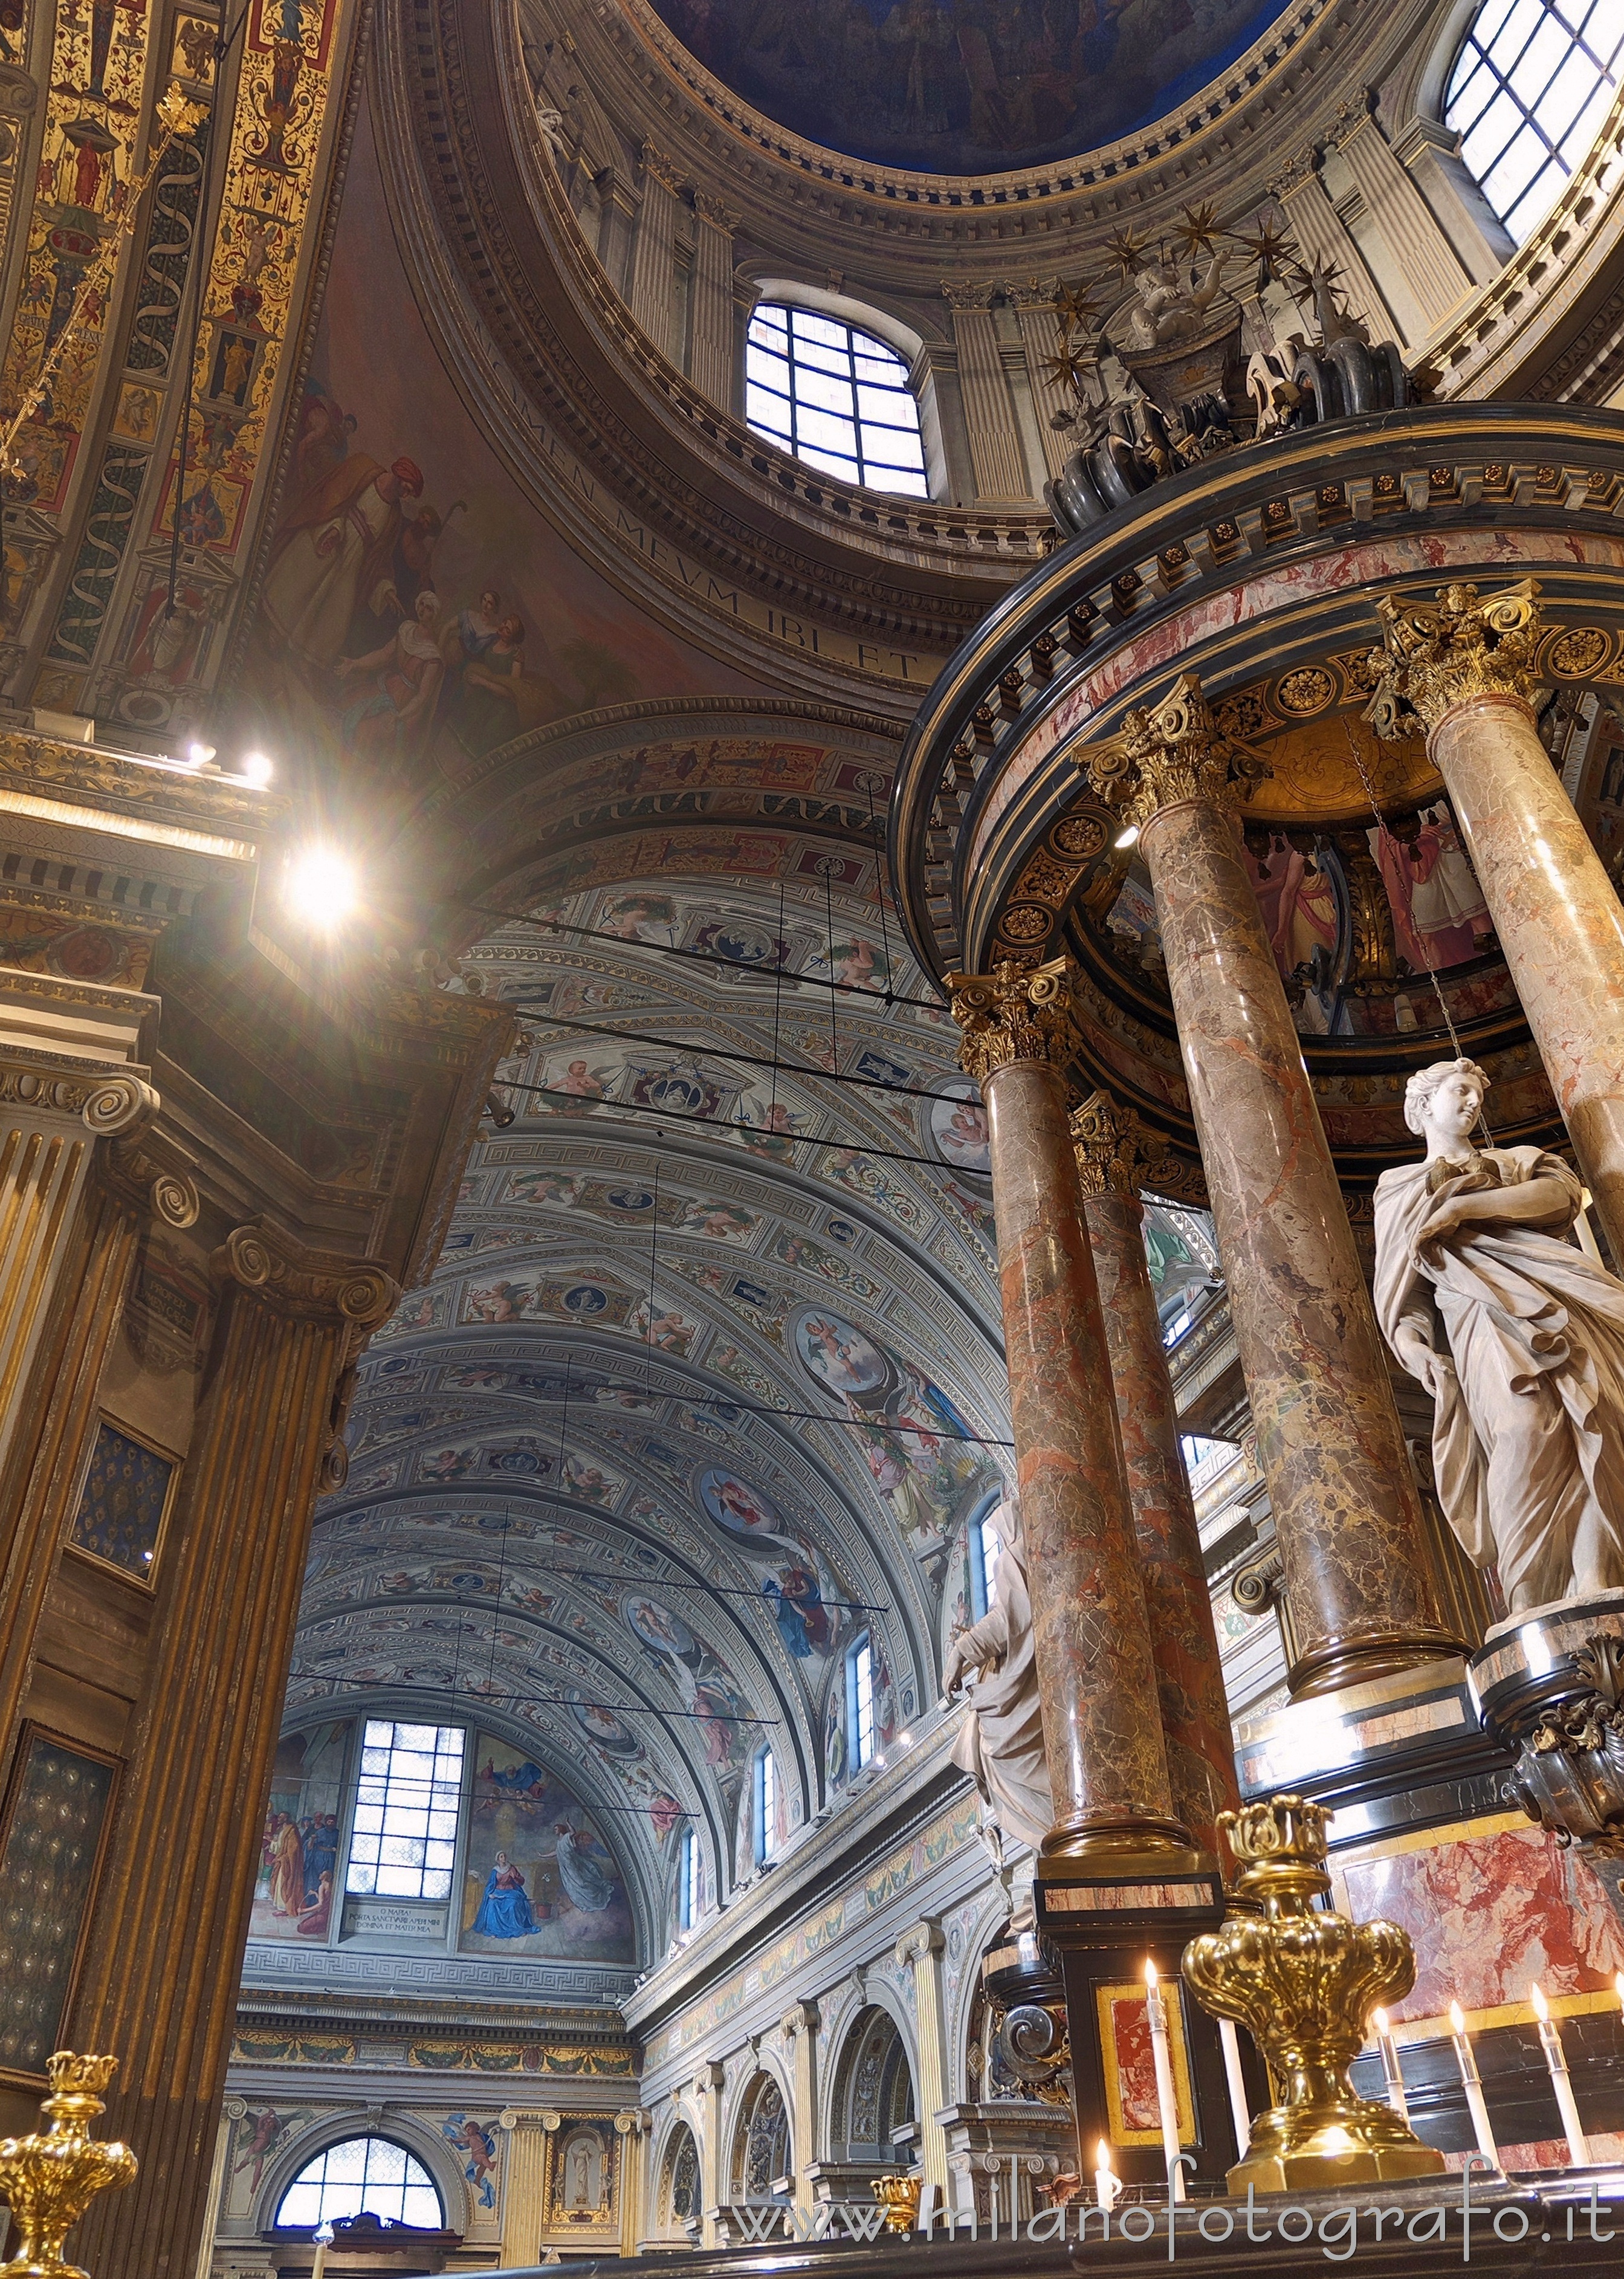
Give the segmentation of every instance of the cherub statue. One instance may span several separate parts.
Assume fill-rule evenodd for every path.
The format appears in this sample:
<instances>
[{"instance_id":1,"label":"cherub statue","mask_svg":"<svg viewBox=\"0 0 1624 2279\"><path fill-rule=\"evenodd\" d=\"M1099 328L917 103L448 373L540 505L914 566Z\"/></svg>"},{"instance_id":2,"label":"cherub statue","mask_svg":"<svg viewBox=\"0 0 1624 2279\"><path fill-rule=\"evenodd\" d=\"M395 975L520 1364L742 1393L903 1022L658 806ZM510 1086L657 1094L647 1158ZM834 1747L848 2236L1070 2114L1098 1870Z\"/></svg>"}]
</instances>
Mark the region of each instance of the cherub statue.
<instances>
[{"instance_id":1,"label":"cherub statue","mask_svg":"<svg viewBox=\"0 0 1624 2279\"><path fill-rule=\"evenodd\" d=\"M1204 275L1184 279L1176 263L1168 258L1135 273L1134 282L1140 298L1128 317L1127 342L1130 349L1145 352L1196 336L1204 327L1222 287L1226 252L1222 248L1213 251Z\"/></svg>"},{"instance_id":2,"label":"cherub statue","mask_svg":"<svg viewBox=\"0 0 1624 2279\"><path fill-rule=\"evenodd\" d=\"M1434 1461L1438 1492L1450 1523L1475 1564L1496 1567L1512 1613L1624 1586L1624 1285L1566 1239L1583 1201L1580 1180L1557 1156L1535 1147L1478 1148L1472 1143L1489 1083L1482 1069L1464 1059L1435 1063L1413 1074L1406 1091L1406 1123L1427 1142L1424 1160L1385 1171L1375 1188L1375 1303L1383 1331L1398 1359L1435 1396Z\"/></svg>"}]
</instances>

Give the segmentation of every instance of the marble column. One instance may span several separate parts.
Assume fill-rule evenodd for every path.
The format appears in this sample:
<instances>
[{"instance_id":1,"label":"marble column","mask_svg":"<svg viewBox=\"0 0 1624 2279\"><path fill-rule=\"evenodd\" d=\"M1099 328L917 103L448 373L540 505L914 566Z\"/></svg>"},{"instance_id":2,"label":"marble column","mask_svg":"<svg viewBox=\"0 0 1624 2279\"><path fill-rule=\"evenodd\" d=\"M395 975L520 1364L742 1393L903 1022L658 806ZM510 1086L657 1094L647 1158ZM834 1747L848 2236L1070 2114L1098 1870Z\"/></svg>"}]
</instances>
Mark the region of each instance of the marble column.
<instances>
[{"instance_id":1,"label":"marble column","mask_svg":"<svg viewBox=\"0 0 1624 2279\"><path fill-rule=\"evenodd\" d=\"M943 1957L946 1943L939 1922L926 1917L906 1930L897 1941L894 1954L899 1964L911 1967L915 1995L914 2007L918 2059L915 2111L919 2127L922 2200L932 2197L938 2208L947 2202L949 2181L946 2129L939 2116L949 2106Z\"/></svg>"},{"instance_id":2,"label":"marble column","mask_svg":"<svg viewBox=\"0 0 1624 2279\"><path fill-rule=\"evenodd\" d=\"M816 2160L816 2037L821 2015L816 2000L804 2000L794 2004L780 2021L780 2030L790 2047L793 2093L790 2114L790 2157L794 2185L793 2203L798 2212L810 2212L816 2199L810 2171Z\"/></svg>"},{"instance_id":3,"label":"marble column","mask_svg":"<svg viewBox=\"0 0 1624 2279\"><path fill-rule=\"evenodd\" d=\"M539 2261L545 2213L545 2185L548 2122L555 2130L560 2115L511 2109L502 2112L498 2121L505 2137L505 2174L502 2188L502 2228L501 2253L504 2261L517 2266Z\"/></svg>"},{"instance_id":4,"label":"marble column","mask_svg":"<svg viewBox=\"0 0 1624 2279\"><path fill-rule=\"evenodd\" d=\"M1184 675L1154 711L1131 710L1120 737L1077 755L1092 788L1136 825L1153 887L1168 982L1236 1331L1301 1651L1290 1677L1294 1696L1325 1692L1461 1650L1439 1620L1425 1571L1422 1519L1380 1338L1302 1052L1234 827L1233 809L1261 767L1219 734L1194 677Z\"/></svg>"},{"instance_id":5,"label":"marble column","mask_svg":"<svg viewBox=\"0 0 1624 2279\"><path fill-rule=\"evenodd\" d=\"M1536 684L1535 657L1544 627L1535 580L1481 602L1474 587L1446 587L1434 608L1390 595L1380 601L1384 646L1374 660L1383 675L1371 713L1379 731L1392 735L1425 725L1429 755L1443 777L1516 990L1617 1261L1624 1262L1624 909L1539 739L1530 701Z\"/></svg>"},{"instance_id":6,"label":"marble column","mask_svg":"<svg viewBox=\"0 0 1624 2279\"><path fill-rule=\"evenodd\" d=\"M1034 969L1004 962L990 976L949 975L952 1011L961 1030L961 1062L980 1085L987 1111L1017 1487L1033 1604L1034 1646L1055 1817L1038 1868L1085 1857L1164 1853L1189 1861L1189 1833L1175 1818L1156 1701L1156 1678L1094 1268L1085 1232L1061 1077L1073 1040L1065 960Z\"/></svg>"},{"instance_id":7,"label":"marble column","mask_svg":"<svg viewBox=\"0 0 1624 2279\"><path fill-rule=\"evenodd\" d=\"M1176 1408L1145 1248L1139 1176L1165 1150L1134 1111L1098 1091L1072 1114L1071 1124L1084 1212L1099 1292L1150 1626L1174 1814L1202 1849L1219 1854L1217 1815L1239 1807L1232 1732L1194 1505L1181 1451Z\"/></svg>"},{"instance_id":8,"label":"marble column","mask_svg":"<svg viewBox=\"0 0 1624 2279\"><path fill-rule=\"evenodd\" d=\"M104 2130L140 2147L142 2171L129 2190L96 2204L74 2235L75 2252L100 2279L178 2279L192 2267L209 2184L209 2160L231 2041L239 1974L320 1464L332 1439L334 1393L358 1341L392 1309L397 1287L379 1267L302 1250L263 1223L235 1231L212 1261L221 1293L204 1394L153 1612L157 1640L105 1870L96 1899L86 1964L64 2028L64 2045L119 2054Z\"/></svg>"}]
</instances>

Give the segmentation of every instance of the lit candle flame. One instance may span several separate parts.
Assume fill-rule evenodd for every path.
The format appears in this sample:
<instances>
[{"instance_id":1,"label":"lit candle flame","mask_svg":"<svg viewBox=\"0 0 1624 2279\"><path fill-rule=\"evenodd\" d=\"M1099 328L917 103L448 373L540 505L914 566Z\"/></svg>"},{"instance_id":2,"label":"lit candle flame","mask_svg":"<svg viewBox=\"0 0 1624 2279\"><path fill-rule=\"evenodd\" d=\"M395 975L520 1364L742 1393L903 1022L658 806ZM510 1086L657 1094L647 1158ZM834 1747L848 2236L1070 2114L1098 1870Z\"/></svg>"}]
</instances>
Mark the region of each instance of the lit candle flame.
<instances>
[{"instance_id":1,"label":"lit candle flame","mask_svg":"<svg viewBox=\"0 0 1624 2279\"><path fill-rule=\"evenodd\" d=\"M1448 2009L1453 2032L1458 2036L1465 2036L1467 2023L1465 2014L1458 2001L1452 1999Z\"/></svg>"},{"instance_id":2,"label":"lit candle flame","mask_svg":"<svg viewBox=\"0 0 1624 2279\"><path fill-rule=\"evenodd\" d=\"M1157 1988L1159 1982L1159 1973L1153 1961L1146 1960L1144 1975L1147 1988L1153 1992ZM1624 1974L1620 1974L1620 1977L1624 1979Z\"/></svg>"},{"instance_id":3,"label":"lit candle flame","mask_svg":"<svg viewBox=\"0 0 1624 2279\"><path fill-rule=\"evenodd\" d=\"M1390 2031L1390 2022L1388 2014L1384 2008L1378 2007L1372 2012L1373 2021L1378 2037L1386 2038Z\"/></svg>"},{"instance_id":4,"label":"lit candle flame","mask_svg":"<svg viewBox=\"0 0 1624 2279\"><path fill-rule=\"evenodd\" d=\"M1548 2002L1540 1986L1536 1983L1531 1985L1531 2002L1537 2020L1543 2023L1548 2020L1550 2014Z\"/></svg>"},{"instance_id":5,"label":"lit candle flame","mask_svg":"<svg viewBox=\"0 0 1624 2279\"><path fill-rule=\"evenodd\" d=\"M1096 2168L1097 2172L1111 2173L1112 2166L1109 2144L1103 2140L1099 2140L1097 2145Z\"/></svg>"}]
</instances>

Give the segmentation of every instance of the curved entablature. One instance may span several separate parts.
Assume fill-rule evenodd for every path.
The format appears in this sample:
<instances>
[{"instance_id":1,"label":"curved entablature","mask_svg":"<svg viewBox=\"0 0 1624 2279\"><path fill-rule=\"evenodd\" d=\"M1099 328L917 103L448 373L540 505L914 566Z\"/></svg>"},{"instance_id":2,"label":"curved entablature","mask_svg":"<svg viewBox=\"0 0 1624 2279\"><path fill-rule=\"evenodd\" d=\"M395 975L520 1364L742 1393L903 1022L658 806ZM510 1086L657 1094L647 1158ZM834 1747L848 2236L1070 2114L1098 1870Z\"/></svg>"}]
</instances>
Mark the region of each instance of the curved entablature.
<instances>
[{"instance_id":1,"label":"curved entablature","mask_svg":"<svg viewBox=\"0 0 1624 2279\"><path fill-rule=\"evenodd\" d=\"M1368 1177L1407 1145L1399 1107L1403 1070L1437 1051L1446 997L1465 1047L1492 1060L1506 1126L1529 1135L1551 1129L1555 1114L1463 856L1454 911L1408 906L1419 866L1459 856L1442 787L1418 743L1378 748L1365 725L1379 595L1398 589L1428 601L1452 579L1495 587L1536 575L1551 628L1539 659L1556 761L1576 767L1604 717L1590 689L1613 676L1624 625L1616 598L1624 478L1624 426L1606 411L1452 406L1393 413L1237 450L1160 486L1068 548L998 608L938 679L906 747L892 802L892 857L898 894L917 954L938 974L1075 949L1080 964L1085 1073L1119 1087L1191 1156L1194 1142L1165 986L1157 975L1154 903L1121 825L1079 774L1078 750L1115 733L1130 708L1159 700L1179 671L1197 673L1222 724L1274 769L1245 809L1248 848L1284 975L1299 987L1299 1031L1344 1170Z\"/></svg>"}]
</instances>

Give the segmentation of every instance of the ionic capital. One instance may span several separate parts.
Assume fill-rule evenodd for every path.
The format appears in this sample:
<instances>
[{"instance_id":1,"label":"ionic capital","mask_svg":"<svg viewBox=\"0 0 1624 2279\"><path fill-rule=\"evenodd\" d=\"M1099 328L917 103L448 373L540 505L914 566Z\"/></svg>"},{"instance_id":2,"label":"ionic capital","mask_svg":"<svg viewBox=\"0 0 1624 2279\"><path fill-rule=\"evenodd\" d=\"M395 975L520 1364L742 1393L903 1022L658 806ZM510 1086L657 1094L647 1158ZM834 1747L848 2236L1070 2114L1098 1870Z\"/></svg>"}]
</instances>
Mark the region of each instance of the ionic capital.
<instances>
[{"instance_id":1,"label":"ionic capital","mask_svg":"<svg viewBox=\"0 0 1624 2279\"><path fill-rule=\"evenodd\" d=\"M816 1999L806 1999L795 2004L785 2014L780 2022L780 2031L786 2038L793 2039L801 2033L810 2033L816 2030L820 2022L820 2011Z\"/></svg>"},{"instance_id":2,"label":"ionic capital","mask_svg":"<svg viewBox=\"0 0 1624 2279\"><path fill-rule=\"evenodd\" d=\"M263 1220L234 1230L211 1260L218 1279L232 1281L293 1319L337 1321L369 1331L386 1319L398 1301L399 1286L383 1269L369 1262L353 1262L304 1249Z\"/></svg>"},{"instance_id":3,"label":"ionic capital","mask_svg":"<svg viewBox=\"0 0 1624 2279\"><path fill-rule=\"evenodd\" d=\"M1069 1009L1069 961L1064 955L1038 967L1024 967L1013 961L1001 961L989 975L948 974L951 1014L961 1031L959 1059L966 1072L981 1083L994 1070L1018 1061L1031 1060L1063 1066L1075 1040Z\"/></svg>"},{"instance_id":4,"label":"ionic capital","mask_svg":"<svg viewBox=\"0 0 1624 2279\"><path fill-rule=\"evenodd\" d=\"M945 1951L946 1938L939 1922L932 1918L924 1918L904 1931L896 1941L894 1953L898 1966L926 1963Z\"/></svg>"},{"instance_id":5,"label":"ionic capital","mask_svg":"<svg viewBox=\"0 0 1624 2279\"><path fill-rule=\"evenodd\" d=\"M1120 734L1103 743L1084 748L1077 755L1078 770L1097 794L1142 829L1162 809L1187 801L1202 800L1229 807L1248 800L1257 782L1270 772L1268 764L1221 733L1196 676L1184 673L1157 706L1129 710Z\"/></svg>"},{"instance_id":6,"label":"ionic capital","mask_svg":"<svg viewBox=\"0 0 1624 2279\"><path fill-rule=\"evenodd\" d=\"M1442 588L1433 608L1384 594L1375 604L1383 626L1383 645L1369 656L1378 683L1366 717L1383 739L1413 735L1419 722L1429 734L1454 706L1486 695L1510 695L1528 701L1537 682L1533 660L1545 628L1536 580L1529 579L1483 601L1475 584L1452 585Z\"/></svg>"},{"instance_id":7,"label":"ionic capital","mask_svg":"<svg viewBox=\"0 0 1624 2279\"><path fill-rule=\"evenodd\" d=\"M1142 1170L1147 1163L1166 1150L1136 1111L1118 1102L1105 1090L1097 1090L1071 1114L1070 1125L1080 1186L1085 1198L1112 1193L1137 1201Z\"/></svg>"}]
</instances>

